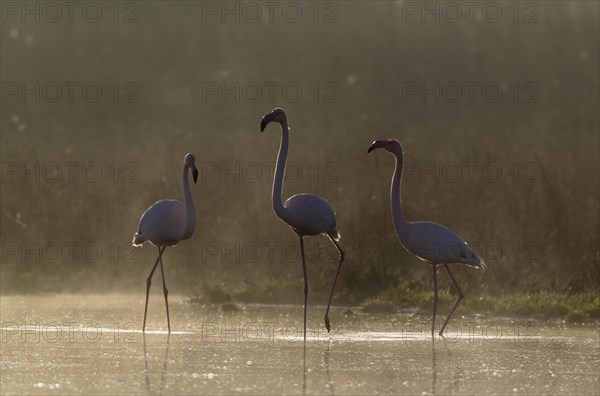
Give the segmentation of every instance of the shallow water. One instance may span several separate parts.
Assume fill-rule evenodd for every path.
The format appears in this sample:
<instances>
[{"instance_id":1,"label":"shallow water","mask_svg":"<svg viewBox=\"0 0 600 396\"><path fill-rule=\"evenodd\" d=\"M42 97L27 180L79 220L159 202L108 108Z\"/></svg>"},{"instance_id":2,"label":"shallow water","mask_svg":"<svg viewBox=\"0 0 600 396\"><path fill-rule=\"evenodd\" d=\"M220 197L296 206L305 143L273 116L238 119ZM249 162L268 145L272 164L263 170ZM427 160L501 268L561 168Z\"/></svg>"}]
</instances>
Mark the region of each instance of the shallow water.
<instances>
[{"instance_id":1,"label":"shallow water","mask_svg":"<svg viewBox=\"0 0 600 396\"><path fill-rule=\"evenodd\" d=\"M331 313L332 334L328 335L322 322L323 307L309 308L309 333L305 349L301 334L302 307L246 305L240 312L224 313L215 308L187 304L182 297L170 297L172 333L168 336L162 295L152 294L146 336L140 330L143 314L144 296L104 295L9 296L0 298L2 333L0 370L1 394L236 394L493 394L600 394L600 333L597 325L569 325L546 322L457 316L449 327L446 339L431 340L430 322L410 315L368 315L336 306Z\"/></svg>"}]
</instances>

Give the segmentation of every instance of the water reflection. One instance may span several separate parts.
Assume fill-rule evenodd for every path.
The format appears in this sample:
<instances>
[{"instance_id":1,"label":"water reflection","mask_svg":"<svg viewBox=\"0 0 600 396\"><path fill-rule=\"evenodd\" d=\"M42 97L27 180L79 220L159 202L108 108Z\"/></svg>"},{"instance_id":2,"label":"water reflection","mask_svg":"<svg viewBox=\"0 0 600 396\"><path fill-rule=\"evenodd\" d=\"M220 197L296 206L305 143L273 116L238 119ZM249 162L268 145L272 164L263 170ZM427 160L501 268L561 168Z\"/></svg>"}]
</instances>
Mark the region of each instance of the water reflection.
<instances>
[{"instance_id":1,"label":"water reflection","mask_svg":"<svg viewBox=\"0 0 600 396\"><path fill-rule=\"evenodd\" d=\"M165 385L165 381L167 372L167 367L169 352L170 334L168 334L166 339L165 348L164 358L163 359L159 386L158 395L162 395L163 390ZM143 333L143 344L144 360L145 370L144 370L146 390L149 395L151 393L150 384L151 383L146 342L146 337Z\"/></svg>"},{"instance_id":2,"label":"water reflection","mask_svg":"<svg viewBox=\"0 0 600 396\"><path fill-rule=\"evenodd\" d=\"M330 360L331 348L333 341L329 339L329 342L325 343L322 358L322 363L320 367L324 368L325 376L323 383L322 371L309 368L307 364L307 349L305 343L303 350L303 395L307 395L307 373L313 373L313 386L315 382L319 386L317 394L326 394L320 387L324 385L328 389L331 396L335 396L335 390L334 383L332 379ZM316 365L316 363L313 358L312 363ZM311 364L310 359L308 364ZM320 345L318 345L319 349Z\"/></svg>"},{"instance_id":3,"label":"water reflection","mask_svg":"<svg viewBox=\"0 0 600 396\"><path fill-rule=\"evenodd\" d=\"M334 386L333 382L331 378L330 367L330 349L332 342L332 340L330 339L325 350L323 358L324 365L326 369L327 379L327 386L329 387L331 395L333 396L335 395Z\"/></svg>"},{"instance_id":4,"label":"water reflection","mask_svg":"<svg viewBox=\"0 0 600 396\"><path fill-rule=\"evenodd\" d=\"M306 394L307 386L306 378L307 374L306 355L306 341L304 341L303 352L303 396L307 395Z\"/></svg>"},{"instance_id":5,"label":"water reflection","mask_svg":"<svg viewBox=\"0 0 600 396\"><path fill-rule=\"evenodd\" d=\"M447 382L450 387L449 389L442 387L440 394L454 394L459 392L459 385L461 382L461 378L463 375L463 370L460 365L455 363L454 354L451 347L451 343L447 342L443 339L442 343L447 357L450 359L446 362L452 366L452 378L446 377L448 381L444 381L445 376L442 376L442 383ZM436 342L432 339L431 360L432 358L431 369L432 374L431 385L431 393L434 395L438 393L437 385L439 372L438 367L438 357L440 354L440 341L436 347Z\"/></svg>"},{"instance_id":6,"label":"water reflection","mask_svg":"<svg viewBox=\"0 0 600 396\"><path fill-rule=\"evenodd\" d=\"M453 363L457 360L454 359L453 353L450 347L449 343L444 343L447 352L450 359L451 357L452 361L452 365L454 369L453 376L453 378L451 382L452 389L452 393L457 393L460 382L460 378L462 377L462 369L460 364Z\"/></svg>"},{"instance_id":7,"label":"water reflection","mask_svg":"<svg viewBox=\"0 0 600 396\"><path fill-rule=\"evenodd\" d=\"M432 354L431 352L432 360L432 380L431 391L432 395L436 395L436 388L438 371L437 368L437 352L435 346L435 339L432 339Z\"/></svg>"}]
</instances>

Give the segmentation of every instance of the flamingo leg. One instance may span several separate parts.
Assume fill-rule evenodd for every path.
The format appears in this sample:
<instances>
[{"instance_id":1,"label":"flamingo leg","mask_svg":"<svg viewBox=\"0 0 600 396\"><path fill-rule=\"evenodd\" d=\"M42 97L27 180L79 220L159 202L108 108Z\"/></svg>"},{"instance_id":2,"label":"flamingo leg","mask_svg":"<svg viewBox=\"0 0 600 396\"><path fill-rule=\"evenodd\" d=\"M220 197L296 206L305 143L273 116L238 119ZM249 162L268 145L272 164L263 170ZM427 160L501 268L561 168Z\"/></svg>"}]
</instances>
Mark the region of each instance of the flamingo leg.
<instances>
[{"instance_id":1,"label":"flamingo leg","mask_svg":"<svg viewBox=\"0 0 600 396\"><path fill-rule=\"evenodd\" d=\"M342 265L344 258L344 253L339 245L332 237L328 235L330 239L339 251L340 255L340 259L336 274L334 279L330 293L329 299L326 311L324 318L325 323L328 333L330 332L330 328L329 313L331 303L334 292L335 287Z\"/></svg>"},{"instance_id":2,"label":"flamingo leg","mask_svg":"<svg viewBox=\"0 0 600 396\"><path fill-rule=\"evenodd\" d=\"M432 268L433 278L433 285L434 293L433 304L432 325L432 338L434 337L435 325L435 319L438 301L438 297L437 276L437 266L433 264Z\"/></svg>"},{"instance_id":3,"label":"flamingo leg","mask_svg":"<svg viewBox=\"0 0 600 396\"><path fill-rule=\"evenodd\" d=\"M143 327L143 332L145 332L145 328L147 312L149 296L149 292L151 284L151 280L159 262L161 258L162 253L164 250L164 246L162 250L162 252L160 246L159 249L159 256L158 256L154 265L148 277L146 282L147 286L146 294L146 298L144 314Z\"/></svg>"},{"instance_id":4,"label":"flamingo leg","mask_svg":"<svg viewBox=\"0 0 600 396\"><path fill-rule=\"evenodd\" d=\"M302 262L303 266L304 282L304 342L306 342L307 315L307 310L308 288L308 284L306 267L305 260L304 249L303 236L300 236L300 243Z\"/></svg>"},{"instance_id":5,"label":"flamingo leg","mask_svg":"<svg viewBox=\"0 0 600 396\"><path fill-rule=\"evenodd\" d=\"M160 260L160 265L162 277L163 285L163 290L166 307L167 318L168 326L168 333L170 334L171 331L170 326L169 306L168 305L168 291L166 286L164 272L162 259L162 255L161 253Z\"/></svg>"},{"instance_id":6,"label":"flamingo leg","mask_svg":"<svg viewBox=\"0 0 600 396\"><path fill-rule=\"evenodd\" d=\"M458 295L458 298L450 312L447 317L440 331L440 336L442 336L442 334L450 319L455 310L458 306L462 300L464 296L463 293L458 285L458 284L450 271L448 265L444 264L445 267L454 285L456 291Z\"/></svg>"}]
</instances>

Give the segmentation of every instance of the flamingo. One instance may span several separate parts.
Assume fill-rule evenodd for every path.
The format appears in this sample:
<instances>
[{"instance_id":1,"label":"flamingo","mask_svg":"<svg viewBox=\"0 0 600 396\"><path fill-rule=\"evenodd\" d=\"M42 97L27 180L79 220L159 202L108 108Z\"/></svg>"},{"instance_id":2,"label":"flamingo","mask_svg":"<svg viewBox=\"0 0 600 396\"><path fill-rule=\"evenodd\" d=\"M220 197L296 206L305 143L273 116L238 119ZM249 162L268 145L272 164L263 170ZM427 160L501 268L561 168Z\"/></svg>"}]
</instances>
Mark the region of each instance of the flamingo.
<instances>
[{"instance_id":1,"label":"flamingo","mask_svg":"<svg viewBox=\"0 0 600 396\"><path fill-rule=\"evenodd\" d=\"M444 226L433 222L424 221L414 222L406 222L402 214L400 192L403 163L403 149L401 144L398 140L393 139L389 140L375 140L368 149L367 153L379 148L383 148L395 156L396 161L395 170L392 180L390 193L391 201L392 217L397 237L404 248L432 267L434 296L433 303L432 328L432 337L434 336L435 320L438 298L437 275L437 265L443 265L454 285L458 298L446 319L439 333L441 336L455 310L462 300L464 296L458 284L449 269L448 264L453 263L459 263L485 270L486 266L484 262L460 236Z\"/></svg>"},{"instance_id":2,"label":"flamingo","mask_svg":"<svg viewBox=\"0 0 600 396\"><path fill-rule=\"evenodd\" d=\"M158 248L158 256L146 281L146 297L143 326L143 333L145 328L151 280L159 262L162 276L164 297L165 301L169 334L171 333L168 300L168 292L165 281L162 257L166 247L176 245L179 241L189 239L195 230L196 220L195 208L190 190L188 178L189 169L191 168L194 182L197 183L198 173L193 154L189 153L184 157L183 176L183 185L185 200L185 204L177 200L161 200L156 202L145 211L140 218L138 231L134 235L132 243L133 247L140 247L146 240Z\"/></svg>"},{"instance_id":3,"label":"flamingo","mask_svg":"<svg viewBox=\"0 0 600 396\"><path fill-rule=\"evenodd\" d=\"M306 326L308 286L304 249L304 237L326 234L339 252L339 262L337 270L332 286L324 318L326 329L330 333L330 321L328 316L335 287L344 258L344 252L338 243L340 236L336 224L336 216L333 208L327 201L320 197L312 194L298 194L291 197L282 204L282 187L288 151L289 139L289 132L287 114L282 108L276 108L262 118L260 128L262 133L270 122L276 122L280 124L282 134L275 172L272 190L272 198L273 208L278 217L285 221L299 237L304 277L304 341L306 341Z\"/></svg>"}]
</instances>

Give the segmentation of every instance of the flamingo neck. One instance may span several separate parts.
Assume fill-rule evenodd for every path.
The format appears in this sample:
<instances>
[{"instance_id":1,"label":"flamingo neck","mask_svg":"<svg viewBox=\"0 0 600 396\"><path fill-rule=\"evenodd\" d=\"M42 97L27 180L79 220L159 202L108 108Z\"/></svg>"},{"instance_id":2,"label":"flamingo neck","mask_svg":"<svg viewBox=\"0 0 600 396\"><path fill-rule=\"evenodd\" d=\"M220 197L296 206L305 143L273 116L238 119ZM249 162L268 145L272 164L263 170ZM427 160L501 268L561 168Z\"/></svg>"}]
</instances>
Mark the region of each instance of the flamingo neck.
<instances>
[{"instance_id":1,"label":"flamingo neck","mask_svg":"<svg viewBox=\"0 0 600 396\"><path fill-rule=\"evenodd\" d=\"M272 196L273 208L275 212L280 218L284 218L285 209L282 202L282 190L289 144L289 132L287 122L281 124L282 135L275 172L272 191Z\"/></svg>"},{"instance_id":2,"label":"flamingo neck","mask_svg":"<svg viewBox=\"0 0 600 396\"><path fill-rule=\"evenodd\" d=\"M183 171L183 185L185 200L187 218L186 227L183 235L181 240L188 239L192 236L195 229L196 223L196 215L195 208L189 185L188 175L189 171L189 167L185 164Z\"/></svg>"},{"instance_id":3,"label":"flamingo neck","mask_svg":"<svg viewBox=\"0 0 600 396\"><path fill-rule=\"evenodd\" d=\"M397 155L396 154L395 169L392 181L390 194L391 198L391 205L393 222L397 233L400 237L400 232L407 224L404 219L402 214L401 205L401 184L403 165L403 158Z\"/></svg>"}]
</instances>

